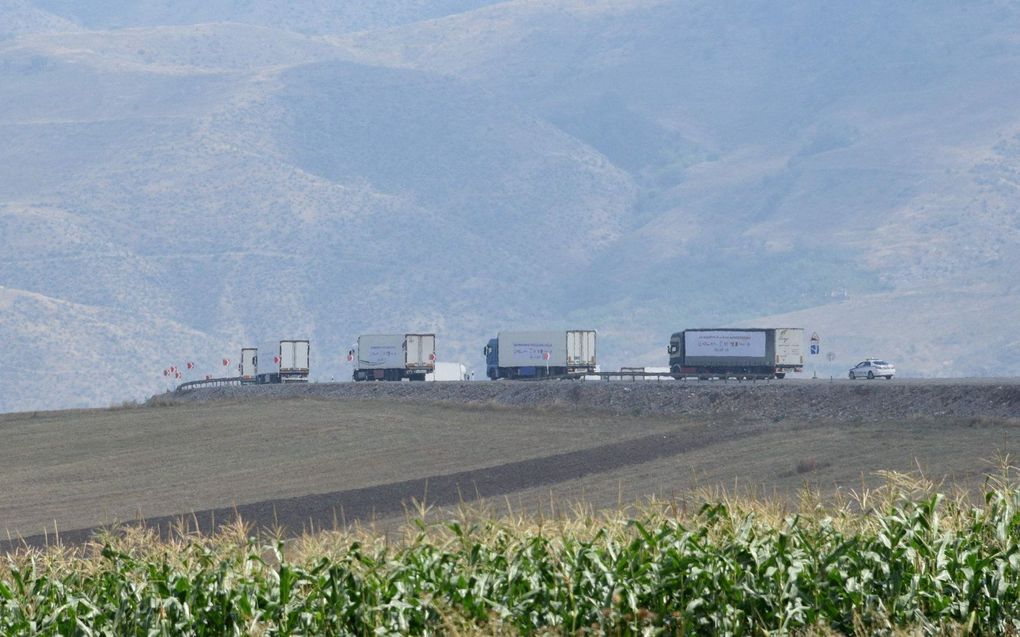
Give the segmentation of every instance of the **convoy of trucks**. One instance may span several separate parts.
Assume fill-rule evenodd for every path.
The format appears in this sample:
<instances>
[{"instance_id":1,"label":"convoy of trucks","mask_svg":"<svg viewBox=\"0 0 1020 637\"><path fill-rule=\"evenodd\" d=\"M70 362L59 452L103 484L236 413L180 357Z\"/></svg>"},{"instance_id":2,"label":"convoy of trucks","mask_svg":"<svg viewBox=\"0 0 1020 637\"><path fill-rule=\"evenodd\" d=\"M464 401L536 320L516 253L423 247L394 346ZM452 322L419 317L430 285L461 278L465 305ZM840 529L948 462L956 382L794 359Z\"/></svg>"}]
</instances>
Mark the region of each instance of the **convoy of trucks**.
<instances>
[{"instance_id":1,"label":"convoy of trucks","mask_svg":"<svg viewBox=\"0 0 1020 637\"><path fill-rule=\"evenodd\" d=\"M550 331L509 331L499 332L496 338L490 340L484 349L487 376L493 380L504 378L530 378L554 376L582 376L596 371L596 330L554 330Z\"/></svg>"},{"instance_id":2,"label":"convoy of trucks","mask_svg":"<svg viewBox=\"0 0 1020 637\"><path fill-rule=\"evenodd\" d=\"M742 378L784 378L787 373L802 371L804 363L803 350L804 329L799 328L751 328L747 329L690 329L675 333L671 337L668 349L670 370L674 378L695 377L701 379L737 377Z\"/></svg>"},{"instance_id":3,"label":"convoy of trucks","mask_svg":"<svg viewBox=\"0 0 1020 637\"><path fill-rule=\"evenodd\" d=\"M644 379L783 378L789 373L804 371L804 330L800 328L711 328L686 330L672 334L668 348L669 368L623 368L612 376L632 380ZM485 346L486 376L490 379L522 379L606 377L611 373L599 372L597 361L597 334L596 330L577 329L573 330L501 331ZM406 333L402 334L367 334L359 337L348 358L354 365L353 381L464 381L473 377L462 363L438 363L436 357L436 335L432 333ZM310 344L308 340L285 339L255 348L243 348L237 368L241 384L264 384L308 382L310 370Z\"/></svg>"},{"instance_id":4,"label":"convoy of trucks","mask_svg":"<svg viewBox=\"0 0 1020 637\"><path fill-rule=\"evenodd\" d=\"M351 356L356 358L357 363L353 373L353 380L358 381L378 380L383 381L399 381L405 379L416 381L424 381L429 373L434 372L436 359L436 334L408 333L406 334L373 334L359 336L356 352Z\"/></svg>"},{"instance_id":5,"label":"convoy of trucks","mask_svg":"<svg viewBox=\"0 0 1020 637\"><path fill-rule=\"evenodd\" d=\"M285 340L261 344L258 348L242 348L238 370L241 384L266 384L307 382L310 371L310 340Z\"/></svg>"}]
</instances>

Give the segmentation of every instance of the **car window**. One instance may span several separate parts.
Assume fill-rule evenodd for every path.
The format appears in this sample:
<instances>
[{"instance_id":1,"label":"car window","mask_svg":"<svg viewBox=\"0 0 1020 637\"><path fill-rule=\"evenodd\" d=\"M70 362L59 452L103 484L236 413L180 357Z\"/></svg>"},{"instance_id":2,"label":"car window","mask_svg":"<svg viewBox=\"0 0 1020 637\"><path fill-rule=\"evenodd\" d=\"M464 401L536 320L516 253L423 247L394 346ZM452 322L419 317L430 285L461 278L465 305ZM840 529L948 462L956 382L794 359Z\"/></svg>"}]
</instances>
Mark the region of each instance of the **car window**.
<instances>
[{"instance_id":1,"label":"car window","mask_svg":"<svg viewBox=\"0 0 1020 637\"><path fill-rule=\"evenodd\" d=\"M888 365L888 363L886 361L882 360L877 360L875 361L874 361L876 365Z\"/></svg>"}]
</instances>

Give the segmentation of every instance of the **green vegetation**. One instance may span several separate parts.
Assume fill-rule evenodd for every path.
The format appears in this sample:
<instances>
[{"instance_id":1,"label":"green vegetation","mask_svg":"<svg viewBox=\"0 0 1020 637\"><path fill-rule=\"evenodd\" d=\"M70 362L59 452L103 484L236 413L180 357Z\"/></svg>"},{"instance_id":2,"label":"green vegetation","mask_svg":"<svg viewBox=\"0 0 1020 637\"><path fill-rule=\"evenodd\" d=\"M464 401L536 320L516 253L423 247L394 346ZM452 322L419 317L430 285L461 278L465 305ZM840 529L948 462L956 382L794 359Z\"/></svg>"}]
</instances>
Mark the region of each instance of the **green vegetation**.
<instances>
[{"instance_id":1,"label":"green vegetation","mask_svg":"<svg viewBox=\"0 0 1020 637\"><path fill-rule=\"evenodd\" d=\"M976 505L963 494L946 496L922 480L891 473L884 487L827 502L807 493L793 510L778 502L740 500L717 494L696 504L652 501L633 511L597 513L579 507L568 514L495 516L485 509L433 512L423 508L398 542L366 529L319 533L285 543L278 539L258 540L239 522L214 538L182 536L163 542L138 529L101 538L87 548L24 552L7 557L0 571L0 634L265 634L476 633L751 634L765 631L827 633L1011 633L1020 629L1020 490L1006 471L986 486L983 502Z\"/></svg>"}]
</instances>

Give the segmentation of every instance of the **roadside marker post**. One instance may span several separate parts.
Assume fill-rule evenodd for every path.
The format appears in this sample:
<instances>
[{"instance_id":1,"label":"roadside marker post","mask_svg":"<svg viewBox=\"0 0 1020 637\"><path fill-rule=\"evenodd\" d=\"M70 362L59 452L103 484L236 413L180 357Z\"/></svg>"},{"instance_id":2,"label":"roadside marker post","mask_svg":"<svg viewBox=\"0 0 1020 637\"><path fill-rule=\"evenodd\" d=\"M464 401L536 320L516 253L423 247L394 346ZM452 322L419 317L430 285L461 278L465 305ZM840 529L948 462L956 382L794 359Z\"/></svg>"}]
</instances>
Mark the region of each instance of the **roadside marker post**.
<instances>
[{"instance_id":1,"label":"roadside marker post","mask_svg":"<svg viewBox=\"0 0 1020 637\"><path fill-rule=\"evenodd\" d=\"M809 351L811 356L817 356L820 352L820 338L817 332L813 332L810 338L810 349ZM813 378L817 380L817 372L816 367L813 363Z\"/></svg>"}]
</instances>

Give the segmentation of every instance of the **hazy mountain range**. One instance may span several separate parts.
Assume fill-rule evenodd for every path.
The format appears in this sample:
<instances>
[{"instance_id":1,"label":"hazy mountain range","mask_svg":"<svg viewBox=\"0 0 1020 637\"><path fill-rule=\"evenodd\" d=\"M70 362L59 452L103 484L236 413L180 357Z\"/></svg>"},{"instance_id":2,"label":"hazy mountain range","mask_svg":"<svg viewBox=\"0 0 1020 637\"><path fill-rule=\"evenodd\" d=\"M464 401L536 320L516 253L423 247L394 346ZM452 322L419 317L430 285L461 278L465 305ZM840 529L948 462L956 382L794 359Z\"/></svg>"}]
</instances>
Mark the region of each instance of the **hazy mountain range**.
<instances>
[{"instance_id":1,"label":"hazy mountain range","mask_svg":"<svg viewBox=\"0 0 1020 637\"><path fill-rule=\"evenodd\" d=\"M441 357L481 369L480 347L500 328L598 327L602 365L663 365L669 332L689 327L786 324L818 331L836 360L814 363L820 374L839 373L865 355L889 357L910 375L1020 374L1020 249L1020 6L1004 0L900 2L758 2L567 0L399 0L363 2L0 0L0 411L108 404L165 390L164 367L195 360L198 374L222 373L221 358L236 360L239 347L286 337L311 338L314 378L349 378L345 351L360 332L436 330Z\"/></svg>"}]
</instances>

